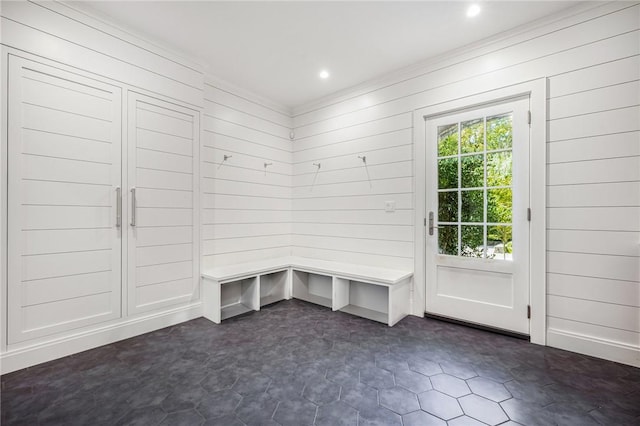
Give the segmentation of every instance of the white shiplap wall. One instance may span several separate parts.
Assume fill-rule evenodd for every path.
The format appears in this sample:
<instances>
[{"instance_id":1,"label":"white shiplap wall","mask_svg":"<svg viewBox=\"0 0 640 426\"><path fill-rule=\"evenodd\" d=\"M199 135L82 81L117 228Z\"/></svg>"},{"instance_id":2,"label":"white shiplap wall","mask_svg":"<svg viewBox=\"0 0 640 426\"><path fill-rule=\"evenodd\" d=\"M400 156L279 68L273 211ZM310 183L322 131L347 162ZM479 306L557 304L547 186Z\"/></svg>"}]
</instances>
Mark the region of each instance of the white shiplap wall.
<instances>
[{"instance_id":1,"label":"white shiplap wall","mask_svg":"<svg viewBox=\"0 0 640 426\"><path fill-rule=\"evenodd\" d=\"M632 3L613 3L579 11L542 26L537 26L492 43L486 43L404 75L400 75L294 111L295 140L293 158L293 254L395 267L413 267L413 215L411 110L543 77L548 77L547 200L547 294L548 344L640 366L640 67L640 5ZM367 155L371 180L369 184L358 155ZM384 201L396 201L397 210L392 214L384 211ZM313 187L314 162L322 165Z\"/></svg>"},{"instance_id":2,"label":"white shiplap wall","mask_svg":"<svg viewBox=\"0 0 640 426\"><path fill-rule=\"evenodd\" d=\"M205 84L205 104L201 153L202 197L202 216L203 268L218 266L289 255L291 242L291 204L292 158L290 134L292 125L290 114L285 110L250 95L242 95L240 91L229 89L227 85L211 80ZM232 156L225 162L224 155Z\"/></svg>"}]
</instances>

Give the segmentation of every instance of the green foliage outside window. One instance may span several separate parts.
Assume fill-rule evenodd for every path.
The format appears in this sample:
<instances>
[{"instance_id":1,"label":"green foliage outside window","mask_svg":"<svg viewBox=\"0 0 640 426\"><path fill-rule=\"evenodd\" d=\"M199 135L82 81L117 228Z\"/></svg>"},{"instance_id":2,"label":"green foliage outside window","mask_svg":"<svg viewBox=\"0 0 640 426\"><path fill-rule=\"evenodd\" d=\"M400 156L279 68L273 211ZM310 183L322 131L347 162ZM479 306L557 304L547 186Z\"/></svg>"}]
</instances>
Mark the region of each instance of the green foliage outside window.
<instances>
[{"instance_id":1,"label":"green foliage outside window","mask_svg":"<svg viewBox=\"0 0 640 426\"><path fill-rule=\"evenodd\" d=\"M511 114L498 116L441 126L438 130L438 157L447 157L438 159L438 189L453 189L453 191L439 192L438 222L461 223L478 223L478 225L439 225L438 239L440 253L473 257L502 257L512 250L512 140L512 121ZM495 254L487 255L485 251L485 237L488 247L495 248ZM473 190L464 190L464 188L477 188Z\"/></svg>"}]
</instances>

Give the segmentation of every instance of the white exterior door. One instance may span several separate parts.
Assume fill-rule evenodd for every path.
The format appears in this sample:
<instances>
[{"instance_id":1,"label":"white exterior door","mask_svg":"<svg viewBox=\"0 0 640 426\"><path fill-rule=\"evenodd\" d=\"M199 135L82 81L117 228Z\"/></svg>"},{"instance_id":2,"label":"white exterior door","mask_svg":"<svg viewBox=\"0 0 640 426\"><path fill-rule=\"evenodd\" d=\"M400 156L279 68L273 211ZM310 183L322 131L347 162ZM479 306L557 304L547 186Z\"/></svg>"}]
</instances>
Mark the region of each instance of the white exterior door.
<instances>
[{"instance_id":1,"label":"white exterior door","mask_svg":"<svg viewBox=\"0 0 640 426\"><path fill-rule=\"evenodd\" d=\"M9 59L8 123L8 343L13 344L110 320L121 316L121 268L122 239L118 195L121 185L121 92L118 88L52 67L11 55Z\"/></svg>"},{"instance_id":2,"label":"white exterior door","mask_svg":"<svg viewBox=\"0 0 640 426\"><path fill-rule=\"evenodd\" d=\"M136 93L130 92L128 96L128 246L128 299L129 315L188 302L199 298L199 261L198 213L197 198L198 190L199 116L198 112L170 103Z\"/></svg>"},{"instance_id":3,"label":"white exterior door","mask_svg":"<svg viewBox=\"0 0 640 426\"><path fill-rule=\"evenodd\" d=\"M529 224L528 219L529 197L529 127L528 123L529 97L446 115L426 117L426 245L425 249L426 309L428 313L529 335L527 308L529 302Z\"/></svg>"}]
</instances>

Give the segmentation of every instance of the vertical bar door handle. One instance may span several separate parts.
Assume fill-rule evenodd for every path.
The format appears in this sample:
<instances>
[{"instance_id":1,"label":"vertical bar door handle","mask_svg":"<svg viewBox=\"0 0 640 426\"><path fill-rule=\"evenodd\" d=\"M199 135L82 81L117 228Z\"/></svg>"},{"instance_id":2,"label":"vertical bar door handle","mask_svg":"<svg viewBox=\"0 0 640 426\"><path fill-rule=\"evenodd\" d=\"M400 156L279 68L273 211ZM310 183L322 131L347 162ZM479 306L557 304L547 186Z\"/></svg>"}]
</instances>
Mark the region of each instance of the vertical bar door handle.
<instances>
[{"instance_id":1,"label":"vertical bar door handle","mask_svg":"<svg viewBox=\"0 0 640 426\"><path fill-rule=\"evenodd\" d=\"M131 195L131 220L130 225L133 227L137 226L136 225L136 189L135 187L130 189Z\"/></svg>"},{"instance_id":2,"label":"vertical bar door handle","mask_svg":"<svg viewBox=\"0 0 640 426\"><path fill-rule=\"evenodd\" d=\"M121 207L122 209L121 194L121 189L120 187L116 187L115 192L116 190L116 228L120 228L121 227L122 217L122 212Z\"/></svg>"},{"instance_id":3,"label":"vertical bar door handle","mask_svg":"<svg viewBox=\"0 0 640 426\"><path fill-rule=\"evenodd\" d=\"M428 218L429 228L429 235L434 235L434 229L438 229L438 227L434 226L434 212L430 210Z\"/></svg>"}]
</instances>

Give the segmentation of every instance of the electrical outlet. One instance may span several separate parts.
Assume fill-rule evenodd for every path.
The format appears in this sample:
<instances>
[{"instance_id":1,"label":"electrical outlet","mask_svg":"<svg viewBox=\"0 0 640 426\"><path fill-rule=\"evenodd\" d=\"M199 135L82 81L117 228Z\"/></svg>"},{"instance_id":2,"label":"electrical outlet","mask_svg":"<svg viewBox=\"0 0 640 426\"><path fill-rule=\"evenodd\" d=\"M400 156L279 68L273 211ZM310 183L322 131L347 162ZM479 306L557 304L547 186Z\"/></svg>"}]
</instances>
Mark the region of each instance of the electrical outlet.
<instances>
[{"instance_id":1,"label":"electrical outlet","mask_svg":"<svg viewBox=\"0 0 640 426\"><path fill-rule=\"evenodd\" d=\"M388 212L395 212L396 206L396 205L395 201L385 201L385 211Z\"/></svg>"}]
</instances>

